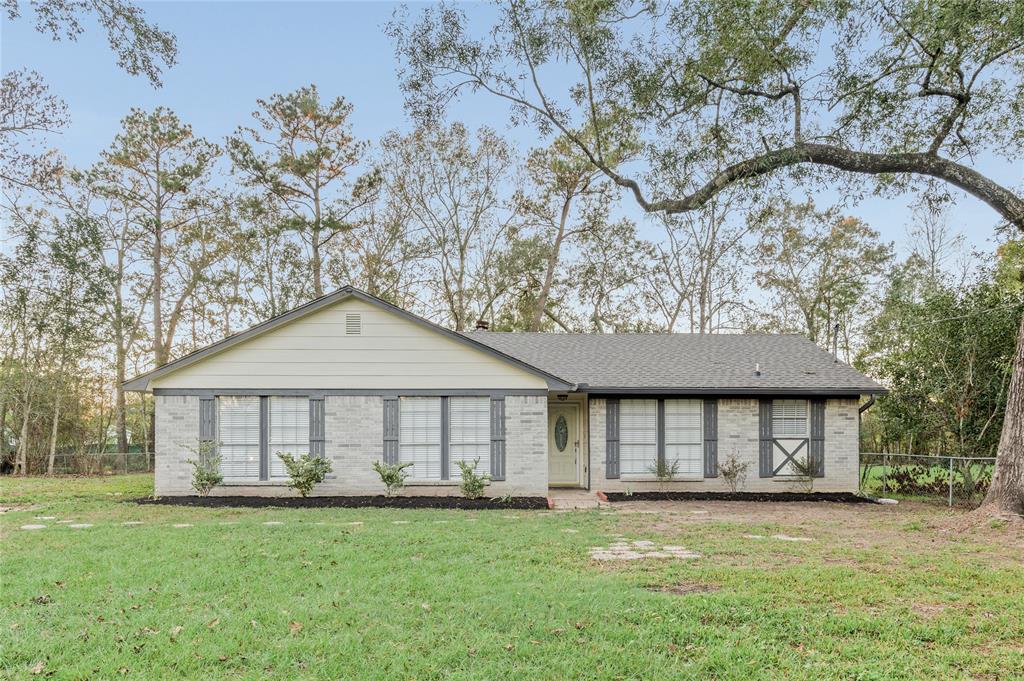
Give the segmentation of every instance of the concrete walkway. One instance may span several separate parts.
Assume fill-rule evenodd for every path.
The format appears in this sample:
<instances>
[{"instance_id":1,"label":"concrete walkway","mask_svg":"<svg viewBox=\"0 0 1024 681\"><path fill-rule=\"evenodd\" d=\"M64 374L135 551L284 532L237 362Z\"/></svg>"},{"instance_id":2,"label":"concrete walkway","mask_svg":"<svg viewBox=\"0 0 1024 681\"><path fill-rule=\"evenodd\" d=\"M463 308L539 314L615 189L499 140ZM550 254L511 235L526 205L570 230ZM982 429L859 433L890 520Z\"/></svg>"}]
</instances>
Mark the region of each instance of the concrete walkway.
<instances>
[{"instance_id":1,"label":"concrete walkway","mask_svg":"<svg viewBox=\"0 0 1024 681\"><path fill-rule=\"evenodd\" d=\"M549 488L548 498L553 504L555 510L593 509L607 504L600 502L595 493L589 490L570 488Z\"/></svg>"}]
</instances>

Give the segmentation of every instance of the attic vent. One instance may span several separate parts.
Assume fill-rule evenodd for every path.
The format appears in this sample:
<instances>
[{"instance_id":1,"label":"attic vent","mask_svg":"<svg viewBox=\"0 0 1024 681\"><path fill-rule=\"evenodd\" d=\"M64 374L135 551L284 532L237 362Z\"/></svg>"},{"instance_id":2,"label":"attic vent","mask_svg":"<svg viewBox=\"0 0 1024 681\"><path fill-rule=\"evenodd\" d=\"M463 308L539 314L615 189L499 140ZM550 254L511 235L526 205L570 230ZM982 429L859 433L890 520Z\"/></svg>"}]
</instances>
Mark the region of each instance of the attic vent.
<instances>
[{"instance_id":1,"label":"attic vent","mask_svg":"<svg viewBox=\"0 0 1024 681\"><path fill-rule=\"evenodd\" d=\"M346 320L345 331L346 335L361 335L361 315L358 313L350 313L346 315Z\"/></svg>"}]
</instances>

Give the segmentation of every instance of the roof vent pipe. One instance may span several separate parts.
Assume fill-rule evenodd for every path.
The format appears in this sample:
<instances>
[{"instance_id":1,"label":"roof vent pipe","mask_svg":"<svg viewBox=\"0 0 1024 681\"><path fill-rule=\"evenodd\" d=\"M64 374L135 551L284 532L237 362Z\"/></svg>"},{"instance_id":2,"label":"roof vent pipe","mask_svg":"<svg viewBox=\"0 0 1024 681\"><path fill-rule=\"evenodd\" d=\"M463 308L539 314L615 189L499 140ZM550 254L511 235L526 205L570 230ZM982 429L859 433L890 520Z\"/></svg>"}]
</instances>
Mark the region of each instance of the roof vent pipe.
<instances>
[{"instance_id":1,"label":"roof vent pipe","mask_svg":"<svg viewBox=\"0 0 1024 681\"><path fill-rule=\"evenodd\" d=\"M487 331L489 328L489 321L482 319L478 319L475 325L475 329L478 330Z\"/></svg>"},{"instance_id":2,"label":"roof vent pipe","mask_svg":"<svg viewBox=\"0 0 1024 681\"><path fill-rule=\"evenodd\" d=\"M834 335L833 340L833 346L834 362L838 364L838 338L840 329L840 325L838 322L834 325L833 332Z\"/></svg>"},{"instance_id":3,"label":"roof vent pipe","mask_svg":"<svg viewBox=\"0 0 1024 681\"><path fill-rule=\"evenodd\" d=\"M759 363L755 363L755 367L754 374L756 376L760 376L761 374L760 367Z\"/></svg>"}]
</instances>

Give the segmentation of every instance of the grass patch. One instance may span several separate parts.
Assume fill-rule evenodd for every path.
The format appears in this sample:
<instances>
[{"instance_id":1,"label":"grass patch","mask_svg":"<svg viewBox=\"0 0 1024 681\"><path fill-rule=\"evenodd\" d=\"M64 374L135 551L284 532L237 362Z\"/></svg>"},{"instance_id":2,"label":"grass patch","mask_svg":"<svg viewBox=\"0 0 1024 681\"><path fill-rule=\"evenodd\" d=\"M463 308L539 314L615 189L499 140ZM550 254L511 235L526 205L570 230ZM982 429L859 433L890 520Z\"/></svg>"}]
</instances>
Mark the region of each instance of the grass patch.
<instances>
[{"instance_id":1,"label":"grass patch","mask_svg":"<svg viewBox=\"0 0 1024 681\"><path fill-rule=\"evenodd\" d=\"M925 506L705 503L706 515L692 515L693 504L658 504L659 513L360 509L210 508L146 506L121 501L152 492L146 475L116 478L0 480L2 548L0 552L0 677L29 677L34 669L61 678L511 678L919 678L1012 677L1024 674L1024 576L1016 527L951 534L932 528L950 512ZM704 556L698 560L642 560L610 563L590 561L589 549L621 538L683 546ZM808 543L773 540L772 534L814 537ZM25 524L44 524L46 529L20 530ZM77 530L58 519L92 526Z\"/></svg>"}]
</instances>

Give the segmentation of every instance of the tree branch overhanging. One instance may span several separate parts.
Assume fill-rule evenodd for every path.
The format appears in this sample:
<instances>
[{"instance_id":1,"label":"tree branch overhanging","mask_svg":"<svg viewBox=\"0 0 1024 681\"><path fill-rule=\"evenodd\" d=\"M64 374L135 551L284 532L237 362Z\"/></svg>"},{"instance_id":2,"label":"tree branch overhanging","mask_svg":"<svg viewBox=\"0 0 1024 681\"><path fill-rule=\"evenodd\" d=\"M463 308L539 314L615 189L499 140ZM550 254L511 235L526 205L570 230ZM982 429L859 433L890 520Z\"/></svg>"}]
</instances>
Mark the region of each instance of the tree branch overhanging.
<instances>
[{"instance_id":1,"label":"tree branch overhanging","mask_svg":"<svg viewBox=\"0 0 1024 681\"><path fill-rule=\"evenodd\" d=\"M826 144L800 143L787 148L773 150L728 166L695 191L681 198L650 201L644 195L641 187L635 180L621 175L611 168L599 166L604 173L618 185L631 191L638 204L647 212L679 213L699 208L725 189L738 182L763 176L782 169L803 164L821 165L849 172L873 175L906 173L933 177L949 183L985 202L1011 224L1024 230L1024 199L973 169L931 153L881 153L863 152Z\"/></svg>"}]
</instances>

